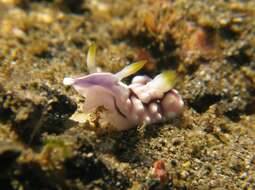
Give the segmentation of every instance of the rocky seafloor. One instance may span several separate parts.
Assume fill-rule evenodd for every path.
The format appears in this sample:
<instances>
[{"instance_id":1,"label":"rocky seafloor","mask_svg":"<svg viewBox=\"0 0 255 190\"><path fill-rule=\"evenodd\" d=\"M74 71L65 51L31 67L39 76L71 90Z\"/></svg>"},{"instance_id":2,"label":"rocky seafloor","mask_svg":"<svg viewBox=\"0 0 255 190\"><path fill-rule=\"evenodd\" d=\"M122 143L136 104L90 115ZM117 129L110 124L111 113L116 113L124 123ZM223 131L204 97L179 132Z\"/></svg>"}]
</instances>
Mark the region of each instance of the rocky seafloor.
<instances>
[{"instance_id":1,"label":"rocky seafloor","mask_svg":"<svg viewBox=\"0 0 255 190\"><path fill-rule=\"evenodd\" d=\"M158 189L176 189L180 190L193 189L232 189L255 189L255 2L251 0L199 0L195 1L185 0L73 0L0 0L0 189L38 189L107 189L151 190ZM96 43L98 49L96 59L99 66L105 71L116 72L131 62L147 59L147 64L141 73L153 76L164 70L170 69L175 70L179 77L176 87L183 97L185 104L183 114L169 122L135 128L125 132L98 134L91 130L89 125L80 125L70 120L71 115L79 108L85 100L71 88L62 85L64 76L80 76L88 73L85 63L88 48L91 43ZM153 164L159 160L164 162L168 179L163 182L153 174Z\"/></svg>"}]
</instances>

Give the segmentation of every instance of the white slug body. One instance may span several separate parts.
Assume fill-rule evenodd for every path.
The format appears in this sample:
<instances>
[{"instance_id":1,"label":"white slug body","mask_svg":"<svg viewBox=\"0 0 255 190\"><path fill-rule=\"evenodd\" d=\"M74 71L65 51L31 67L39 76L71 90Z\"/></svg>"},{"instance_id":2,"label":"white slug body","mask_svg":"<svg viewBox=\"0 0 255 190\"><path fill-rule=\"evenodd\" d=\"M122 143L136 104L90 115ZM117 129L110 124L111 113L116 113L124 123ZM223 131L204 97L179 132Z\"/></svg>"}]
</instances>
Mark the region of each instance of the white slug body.
<instances>
[{"instance_id":1,"label":"white slug body","mask_svg":"<svg viewBox=\"0 0 255 190\"><path fill-rule=\"evenodd\" d=\"M127 85L120 80L136 72L143 67L146 61L142 61L129 65L119 72L115 74L103 72L101 73L93 73L83 77L75 78L64 78L63 83L65 85L72 85L82 96L86 98L84 106L84 113L90 113L94 111L99 107L105 107L104 111L101 113L100 118L103 122L109 124L111 130L119 131L126 130L141 124L150 124L167 120L180 114L183 108L183 100L177 91L172 88L176 77L174 73L170 71L164 72L158 75L153 79L146 76L138 76L134 77L130 85ZM95 71L95 57L95 46L91 46L89 50L87 60L89 67L88 67L90 71Z\"/></svg>"}]
</instances>

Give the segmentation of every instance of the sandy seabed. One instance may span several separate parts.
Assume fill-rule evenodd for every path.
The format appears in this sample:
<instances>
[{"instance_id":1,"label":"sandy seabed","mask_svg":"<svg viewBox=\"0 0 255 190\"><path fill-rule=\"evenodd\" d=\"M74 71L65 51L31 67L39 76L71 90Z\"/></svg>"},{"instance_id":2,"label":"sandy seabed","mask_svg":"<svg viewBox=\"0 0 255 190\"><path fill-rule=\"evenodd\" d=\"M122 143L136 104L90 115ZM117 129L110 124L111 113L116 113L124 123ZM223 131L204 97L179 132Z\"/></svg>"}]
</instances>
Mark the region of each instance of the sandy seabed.
<instances>
[{"instance_id":1,"label":"sandy seabed","mask_svg":"<svg viewBox=\"0 0 255 190\"><path fill-rule=\"evenodd\" d=\"M78 189L134 190L175 189L181 190L192 189L231 189L255 189L255 1L251 0L242 1L188 0L131 0L127 1L119 0L50 0L0 0L0 189ZM73 122L69 119L74 112L81 109L84 99L71 88L63 86L62 81L65 76L81 76L88 73L85 63L88 46L94 42L98 48L96 59L99 66L105 71L116 72L127 64L139 60L147 60L147 64L140 74L146 74L152 77L164 70L170 69L175 70L179 77L176 87L184 99L185 107L182 115L168 122L133 129L126 132L98 134L91 130L90 124L82 125ZM168 179L163 182L153 172L153 163L159 160L163 160Z\"/></svg>"}]
</instances>

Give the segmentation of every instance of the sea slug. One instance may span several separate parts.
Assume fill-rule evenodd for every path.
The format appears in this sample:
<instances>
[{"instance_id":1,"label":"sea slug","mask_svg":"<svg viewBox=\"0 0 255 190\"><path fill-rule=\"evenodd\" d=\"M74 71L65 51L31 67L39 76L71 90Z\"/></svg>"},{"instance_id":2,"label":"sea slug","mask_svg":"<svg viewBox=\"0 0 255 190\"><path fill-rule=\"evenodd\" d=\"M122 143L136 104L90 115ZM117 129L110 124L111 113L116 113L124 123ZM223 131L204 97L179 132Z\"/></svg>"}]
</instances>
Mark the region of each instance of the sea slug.
<instances>
[{"instance_id":1,"label":"sea slug","mask_svg":"<svg viewBox=\"0 0 255 190\"><path fill-rule=\"evenodd\" d=\"M100 119L107 124L110 130L119 131L126 130L141 124L150 124L164 121L174 117L181 113L184 105L183 101L177 90L173 89L173 87L176 81L176 73L173 71L165 71L159 74L153 79L147 76L134 76L130 85L124 84L121 80L135 73L145 65L146 61L139 61L127 66L117 73L113 74L108 72L96 72L95 57L96 48L93 44L89 49L87 57L87 66L90 74L88 75L76 78L64 78L63 83L65 85L70 85L81 94L85 98L84 113L88 114L94 111L100 107L104 108L100 115Z\"/></svg>"}]
</instances>

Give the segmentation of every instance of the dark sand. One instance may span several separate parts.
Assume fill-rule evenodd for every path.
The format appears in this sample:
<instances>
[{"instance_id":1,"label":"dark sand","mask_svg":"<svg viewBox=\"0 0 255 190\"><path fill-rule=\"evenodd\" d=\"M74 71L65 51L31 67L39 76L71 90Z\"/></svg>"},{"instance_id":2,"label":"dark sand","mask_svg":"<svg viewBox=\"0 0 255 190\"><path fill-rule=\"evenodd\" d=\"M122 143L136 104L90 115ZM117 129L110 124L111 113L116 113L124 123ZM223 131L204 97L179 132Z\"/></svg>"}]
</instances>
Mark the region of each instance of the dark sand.
<instances>
[{"instance_id":1,"label":"dark sand","mask_svg":"<svg viewBox=\"0 0 255 190\"><path fill-rule=\"evenodd\" d=\"M102 1L92 0L39 0L0 0L0 189L38 190L43 189L107 189L151 190L156 189L202 189L232 190L239 189L255 190L255 0L231 1L199 0L195 1L185 0L108 0ZM116 72L131 62L145 58L148 62L142 73L154 76L161 71L168 69L175 69L180 79L176 86L185 101L185 109L181 116L166 123L137 128L124 132L97 135L86 126L72 122L68 118L81 107L84 99L71 88L63 86L62 81L65 76L80 76L88 73L85 63L87 49L92 42L98 46L97 63L106 71ZM164 160L170 181L163 185L152 173L152 165L157 160Z\"/></svg>"}]
</instances>

